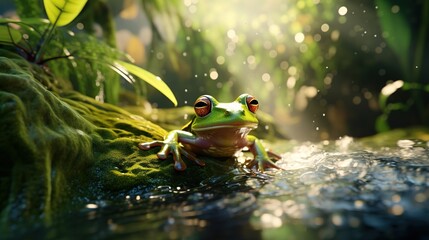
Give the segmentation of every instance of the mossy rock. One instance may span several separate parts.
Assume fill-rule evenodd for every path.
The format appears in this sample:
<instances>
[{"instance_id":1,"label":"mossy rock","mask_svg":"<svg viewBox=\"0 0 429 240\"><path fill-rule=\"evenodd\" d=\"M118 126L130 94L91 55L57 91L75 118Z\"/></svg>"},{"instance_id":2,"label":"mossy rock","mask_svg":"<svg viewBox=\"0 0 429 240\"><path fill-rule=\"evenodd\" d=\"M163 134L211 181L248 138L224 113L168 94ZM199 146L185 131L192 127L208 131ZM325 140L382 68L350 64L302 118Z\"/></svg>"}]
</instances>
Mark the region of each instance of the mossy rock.
<instances>
[{"instance_id":1,"label":"mossy rock","mask_svg":"<svg viewBox=\"0 0 429 240\"><path fill-rule=\"evenodd\" d=\"M140 116L132 114L118 107L98 102L75 92L53 92L48 90L45 83L55 82L43 70L30 64L16 55L6 55L2 52L0 59L0 155L1 169L0 188L1 225L4 231L12 223L44 220L49 221L55 215L91 199L104 199L137 186L154 187L160 185L181 186L190 184L194 185L211 176L224 173L233 168L234 161L220 161L209 159L206 167L201 167L188 161L188 169L184 172L176 172L173 168L171 159L161 161L157 159L155 154L157 150L142 151L137 148L138 143L160 139L166 134L165 130Z\"/></svg>"},{"instance_id":2,"label":"mossy rock","mask_svg":"<svg viewBox=\"0 0 429 240\"><path fill-rule=\"evenodd\" d=\"M416 140L417 145L424 143L423 145L427 145L425 142L429 141L429 127L423 126L414 126L412 127L395 129L385 132L379 133L373 136L366 137L359 139L359 143L363 144L365 146L374 148L389 147L394 147L398 146L398 140Z\"/></svg>"}]
</instances>

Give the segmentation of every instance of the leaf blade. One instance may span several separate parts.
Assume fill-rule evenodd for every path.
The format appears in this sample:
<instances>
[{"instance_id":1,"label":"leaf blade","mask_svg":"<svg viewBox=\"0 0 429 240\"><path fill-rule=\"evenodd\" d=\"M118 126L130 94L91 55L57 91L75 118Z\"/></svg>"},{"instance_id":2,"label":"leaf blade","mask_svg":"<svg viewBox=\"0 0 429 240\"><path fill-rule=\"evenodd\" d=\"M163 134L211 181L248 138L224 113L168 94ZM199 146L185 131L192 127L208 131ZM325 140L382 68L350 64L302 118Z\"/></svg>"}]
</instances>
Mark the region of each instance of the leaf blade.
<instances>
[{"instance_id":1,"label":"leaf blade","mask_svg":"<svg viewBox=\"0 0 429 240\"><path fill-rule=\"evenodd\" d=\"M74 20L79 14L82 10L88 0L43 0L44 5L47 16L51 23L55 24L59 27L64 26L68 24Z\"/></svg>"},{"instance_id":2,"label":"leaf blade","mask_svg":"<svg viewBox=\"0 0 429 240\"><path fill-rule=\"evenodd\" d=\"M410 70L408 65L409 61L410 54L409 53L411 41L411 31L408 23L407 23L405 15L400 12L396 13L392 13L391 8L389 1L381 0L375 0L378 7L377 13L380 21L380 25L382 29L387 35L385 38L387 42L392 49L396 54L400 63L405 76L409 77Z\"/></svg>"},{"instance_id":3,"label":"leaf blade","mask_svg":"<svg viewBox=\"0 0 429 240\"><path fill-rule=\"evenodd\" d=\"M22 36L21 32L17 30L5 25L1 25L0 28L0 43L9 45L13 45L21 41L22 40Z\"/></svg>"},{"instance_id":4,"label":"leaf blade","mask_svg":"<svg viewBox=\"0 0 429 240\"><path fill-rule=\"evenodd\" d=\"M152 86L166 96L174 105L175 106L177 106L177 100L175 96L171 90L164 81L163 81L158 77L151 73L137 66L123 61L118 60L114 62L127 70L129 72L134 75L143 80L147 83Z\"/></svg>"}]
</instances>

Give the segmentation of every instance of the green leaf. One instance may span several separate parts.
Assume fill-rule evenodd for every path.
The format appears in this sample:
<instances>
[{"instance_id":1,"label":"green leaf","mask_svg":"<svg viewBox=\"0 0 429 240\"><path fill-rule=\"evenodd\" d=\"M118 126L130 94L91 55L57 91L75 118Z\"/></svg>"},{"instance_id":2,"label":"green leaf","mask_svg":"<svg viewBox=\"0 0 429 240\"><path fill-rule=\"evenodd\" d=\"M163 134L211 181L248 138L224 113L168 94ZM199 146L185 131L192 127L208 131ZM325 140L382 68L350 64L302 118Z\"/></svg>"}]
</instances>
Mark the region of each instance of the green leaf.
<instances>
[{"instance_id":1,"label":"green leaf","mask_svg":"<svg viewBox=\"0 0 429 240\"><path fill-rule=\"evenodd\" d=\"M1 25L0 28L0 43L4 44L11 45L15 44L21 41L22 37L22 36L21 32L17 30L5 25Z\"/></svg>"},{"instance_id":2,"label":"green leaf","mask_svg":"<svg viewBox=\"0 0 429 240\"><path fill-rule=\"evenodd\" d=\"M379 116L378 116L376 120L375 127L377 132L385 132L389 130L390 130L390 128L388 122L388 114L383 114Z\"/></svg>"},{"instance_id":3,"label":"green leaf","mask_svg":"<svg viewBox=\"0 0 429 240\"><path fill-rule=\"evenodd\" d=\"M411 35L410 29L412 28L408 24L404 15L401 11L397 13L392 13L391 8L393 4L392 1L380 0L375 0L378 7L378 11L377 12L380 20L380 24L382 29L387 35L385 39L389 45L393 50L396 54L400 63L405 76L409 77L410 73L409 64Z\"/></svg>"},{"instance_id":4,"label":"green leaf","mask_svg":"<svg viewBox=\"0 0 429 240\"><path fill-rule=\"evenodd\" d=\"M88 0L43 0L44 5L46 13L51 23L58 27L67 25L75 19L79 14L82 10Z\"/></svg>"},{"instance_id":5,"label":"green leaf","mask_svg":"<svg viewBox=\"0 0 429 240\"><path fill-rule=\"evenodd\" d=\"M115 63L121 66L127 70L130 73L138 77L146 82L155 88L163 94L176 106L177 106L177 101L173 93L169 87L162 80L162 79L143 69L135 65L122 61L117 60Z\"/></svg>"},{"instance_id":6,"label":"green leaf","mask_svg":"<svg viewBox=\"0 0 429 240\"><path fill-rule=\"evenodd\" d=\"M7 24L11 23L19 25L20 27L19 31L23 33L32 34L36 34L38 39L39 38L43 35L39 32L35 26L44 25L48 26L49 22L50 23L48 19L40 18L27 18L18 20L14 19L6 18L0 18L0 24ZM16 32L18 30L12 29Z\"/></svg>"},{"instance_id":7,"label":"green leaf","mask_svg":"<svg viewBox=\"0 0 429 240\"><path fill-rule=\"evenodd\" d=\"M4 18L0 18L0 23L14 23L22 25L32 25L45 24L49 23L49 20L44 18L23 18L18 20L16 19Z\"/></svg>"}]
</instances>

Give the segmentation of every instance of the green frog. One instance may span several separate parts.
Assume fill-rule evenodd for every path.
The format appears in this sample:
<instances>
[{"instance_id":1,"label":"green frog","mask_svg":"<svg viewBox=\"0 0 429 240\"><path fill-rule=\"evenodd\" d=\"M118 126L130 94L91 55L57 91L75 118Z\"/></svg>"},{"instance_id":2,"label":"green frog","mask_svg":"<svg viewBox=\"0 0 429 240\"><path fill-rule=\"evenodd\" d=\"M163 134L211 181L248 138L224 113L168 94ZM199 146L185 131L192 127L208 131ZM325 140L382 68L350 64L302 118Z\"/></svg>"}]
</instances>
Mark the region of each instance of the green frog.
<instances>
[{"instance_id":1,"label":"green frog","mask_svg":"<svg viewBox=\"0 0 429 240\"><path fill-rule=\"evenodd\" d=\"M169 132L163 141L156 141L138 144L140 149L145 150L160 146L161 150L157 154L158 159L166 159L170 152L173 156L174 164L174 168L179 171L185 171L186 165L180 156L182 155L201 166L205 166L205 162L198 158L197 155L206 155L216 157L232 157L238 152L247 147L254 156L254 159L250 160L246 166L250 168L257 167L259 171L264 171L266 167L279 168L271 159L278 160L282 157L272 152L266 150L259 139L247 133L258 127L258 121L255 114L259 107L258 99L248 94L241 94L235 101L228 103L223 103L219 102L213 97L209 95L200 96L194 103L195 117L180 130L174 130Z\"/></svg>"}]
</instances>

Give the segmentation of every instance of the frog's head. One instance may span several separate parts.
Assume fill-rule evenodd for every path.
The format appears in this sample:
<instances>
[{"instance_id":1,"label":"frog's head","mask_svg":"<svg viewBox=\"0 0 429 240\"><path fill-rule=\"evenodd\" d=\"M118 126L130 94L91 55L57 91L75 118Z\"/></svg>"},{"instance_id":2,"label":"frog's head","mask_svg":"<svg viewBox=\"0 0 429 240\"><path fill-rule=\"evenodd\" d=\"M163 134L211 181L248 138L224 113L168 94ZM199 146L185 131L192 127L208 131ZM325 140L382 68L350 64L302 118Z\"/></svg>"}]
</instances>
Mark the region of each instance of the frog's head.
<instances>
[{"instance_id":1,"label":"frog's head","mask_svg":"<svg viewBox=\"0 0 429 240\"><path fill-rule=\"evenodd\" d=\"M204 95L199 97L194 104L194 108L196 116L191 127L193 131L201 131L225 128L244 128L253 129L257 127L258 122L255 113L258 109L259 105L258 101L252 96L248 94L241 94L235 101L228 103L220 103L213 97L209 95Z\"/></svg>"}]
</instances>

